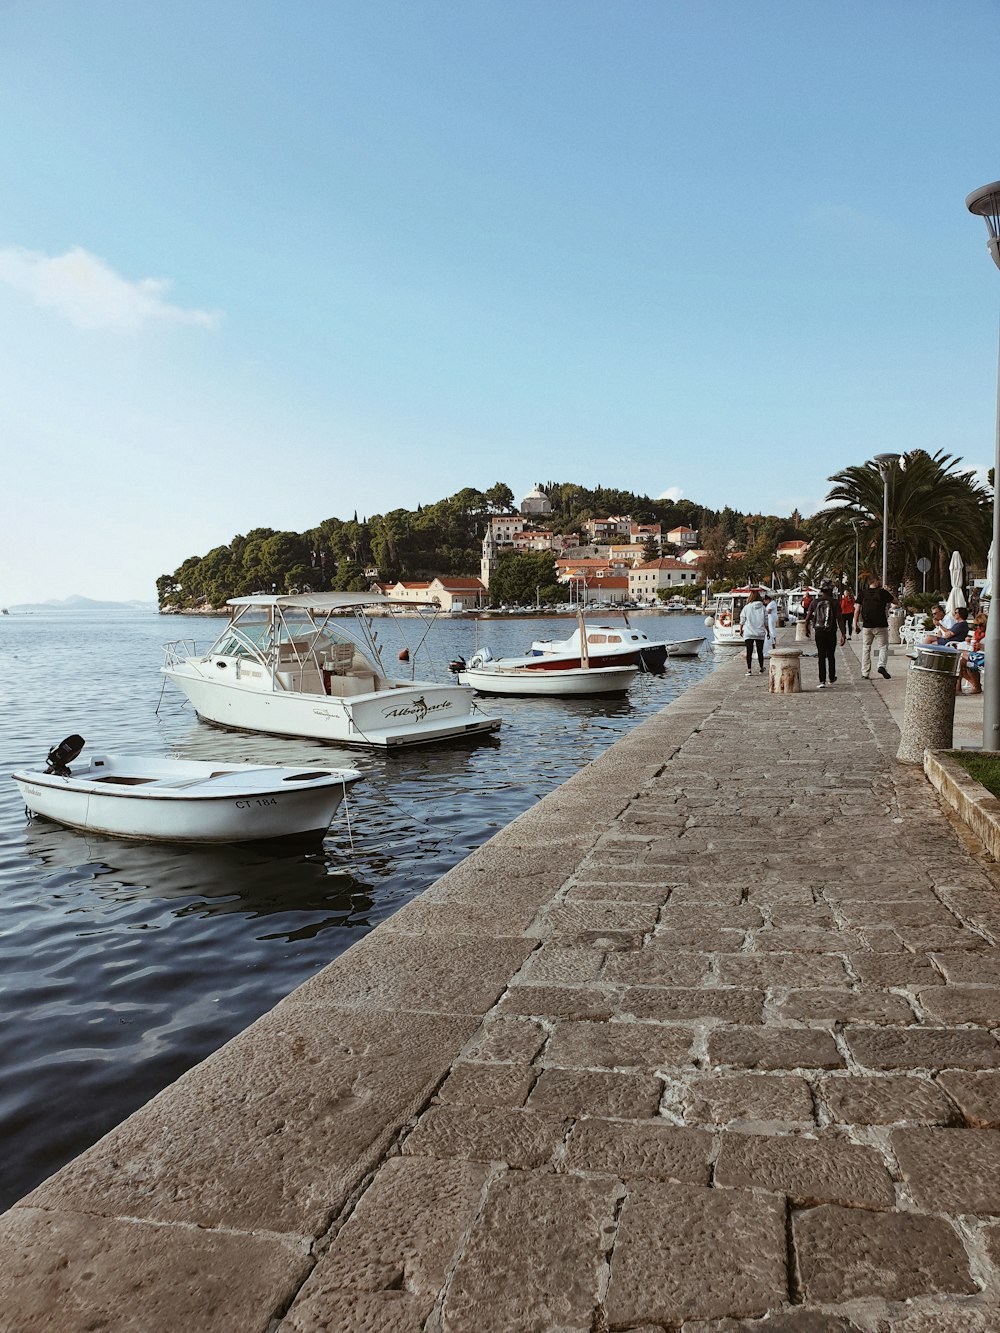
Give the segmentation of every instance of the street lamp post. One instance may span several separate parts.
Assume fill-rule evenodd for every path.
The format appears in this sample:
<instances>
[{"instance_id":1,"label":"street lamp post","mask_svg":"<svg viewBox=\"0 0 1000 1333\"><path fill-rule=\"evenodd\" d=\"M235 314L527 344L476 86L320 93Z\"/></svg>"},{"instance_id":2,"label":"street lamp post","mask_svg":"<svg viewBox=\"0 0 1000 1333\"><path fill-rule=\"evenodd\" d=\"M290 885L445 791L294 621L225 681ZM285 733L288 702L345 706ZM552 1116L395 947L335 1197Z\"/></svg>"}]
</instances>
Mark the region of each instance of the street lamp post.
<instances>
[{"instance_id":1,"label":"street lamp post","mask_svg":"<svg viewBox=\"0 0 1000 1333\"><path fill-rule=\"evenodd\" d=\"M855 598L859 595L859 520L853 519L849 522L855 534L855 576L853 590Z\"/></svg>"},{"instance_id":2,"label":"street lamp post","mask_svg":"<svg viewBox=\"0 0 1000 1333\"><path fill-rule=\"evenodd\" d=\"M996 597L991 584L990 613L988 617L984 646L992 666L983 673L983 750L1000 751L1000 616L1000 598ZM988 233L988 250L995 264L1000 268L1000 180L972 192L966 199L966 205L970 212L984 219ZM1000 553L1000 506L997 501L997 489L1000 484L1000 356L998 356L998 383L995 445L993 531L992 548L995 569Z\"/></svg>"},{"instance_id":3,"label":"street lamp post","mask_svg":"<svg viewBox=\"0 0 1000 1333\"><path fill-rule=\"evenodd\" d=\"M899 455L890 453L882 453L875 455L874 459L883 482L883 525L882 566L881 579L883 587L887 587L888 528L888 506L890 470L892 465L898 461Z\"/></svg>"}]
</instances>

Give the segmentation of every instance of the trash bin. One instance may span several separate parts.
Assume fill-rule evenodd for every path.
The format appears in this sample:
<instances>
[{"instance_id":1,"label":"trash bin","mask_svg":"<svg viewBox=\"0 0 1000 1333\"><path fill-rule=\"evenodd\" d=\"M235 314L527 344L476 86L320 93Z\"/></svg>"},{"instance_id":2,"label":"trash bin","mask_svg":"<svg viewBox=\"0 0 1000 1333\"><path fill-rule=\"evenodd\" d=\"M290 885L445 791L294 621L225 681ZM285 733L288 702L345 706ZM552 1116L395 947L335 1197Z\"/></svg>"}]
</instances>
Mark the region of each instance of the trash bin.
<instances>
[{"instance_id":1,"label":"trash bin","mask_svg":"<svg viewBox=\"0 0 1000 1333\"><path fill-rule=\"evenodd\" d=\"M901 630L905 617L905 611L899 606L889 611L887 616L888 630L888 642L890 646L902 643Z\"/></svg>"},{"instance_id":2,"label":"trash bin","mask_svg":"<svg viewBox=\"0 0 1000 1333\"><path fill-rule=\"evenodd\" d=\"M960 672L962 654L956 650L932 645L919 645L915 652L915 660L908 673L902 732L897 758L901 762L922 763L925 749L948 749L952 747L957 678Z\"/></svg>"}]
</instances>

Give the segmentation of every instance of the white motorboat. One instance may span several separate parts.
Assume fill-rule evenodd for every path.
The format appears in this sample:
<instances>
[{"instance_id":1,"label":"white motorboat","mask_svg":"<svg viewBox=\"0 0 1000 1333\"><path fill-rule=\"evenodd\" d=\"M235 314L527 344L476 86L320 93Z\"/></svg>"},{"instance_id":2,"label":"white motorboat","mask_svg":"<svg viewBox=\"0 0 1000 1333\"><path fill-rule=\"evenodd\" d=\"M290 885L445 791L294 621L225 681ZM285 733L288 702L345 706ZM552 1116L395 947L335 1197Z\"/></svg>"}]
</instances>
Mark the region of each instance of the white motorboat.
<instances>
[{"instance_id":1,"label":"white motorboat","mask_svg":"<svg viewBox=\"0 0 1000 1333\"><path fill-rule=\"evenodd\" d=\"M81 830L132 839L192 843L227 843L270 840L290 837L323 836L350 787L363 777L356 770L249 764L222 764L154 757L93 755L85 766L69 770L84 745L82 737L72 735L51 751L45 769L17 771L12 775L29 812Z\"/></svg>"},{"instance_id":2,"label":"white motorboat","mask_svg":"<svg viewBox=\"0 0 1000 1333\"><path fill-rule=\"evenodd\" d=\"M585 623L581 615L577 629L566 640L535 640L531 645L530 656L537 660L538 669L548 670L582 666L586 654L591 667L636 664L642 671L661 672L668 655L692 655L671 650L671 641L653 640L630 625L627 618L623 626ZM677 645L694 641L674 641ZM699 647L705 639L697 640Z\"/></svg>"},{"instance_id":3,"label":"white motorboat","mask_svg":"<svg viewBox=\"0 0 1000 1333\"><path fill-rule=\"evenodd\" d=\"M665 640L664 644L667 657L698 657L705 642L705 636L699 637L677 640Z\"/></svg>"},{"instance_id":4,"label":"white motorboat","mask_svg":"<svg viewBox=\"0 0 1000 1333\"><path fill-rule=\"evenodd\" d=\"M201 719L233 729L344 744L392 748L493 732L502 722L481 712L468 685L390 678L382 665L381 653L368 611L376 608L387 611L400 604L371 592L234 597L230 622L206 653L198 654L191 640L166 644L163 673L188 697ZM352 632L331 621L346 614L355 616Z\"/></svg>"},{"instance_id":5,"label":"white motorboat","mask_svg":"<svg viewBox=\"0 0 1000 1333\"><path fill-rule=\"evenodd\" d=\"M756 591L762 596L766 594L770 595L771 591L765 584L738 588L717 595L714 616L707 617L706 623L711 625L713 632L713 646L721 648L743 647L745 643L740 622L740 614L746 604L752 591ZM770 639L764 639L764 655L769 656L771 644Z\"/></svg>"},{"instance_id":6,"label":"white motorboat","mask_svg":"<svg viewBox=\"0 0 1000 1333\"><path fill-rule=\"evenodd\" d=\"M501 695L543 697L577 697L626 692L639 670L638 665L555 667L541 669L522 658L493 659L485 653L477 653L458 674L459 681L482 693Z\"/></svg>"}]
</instances>

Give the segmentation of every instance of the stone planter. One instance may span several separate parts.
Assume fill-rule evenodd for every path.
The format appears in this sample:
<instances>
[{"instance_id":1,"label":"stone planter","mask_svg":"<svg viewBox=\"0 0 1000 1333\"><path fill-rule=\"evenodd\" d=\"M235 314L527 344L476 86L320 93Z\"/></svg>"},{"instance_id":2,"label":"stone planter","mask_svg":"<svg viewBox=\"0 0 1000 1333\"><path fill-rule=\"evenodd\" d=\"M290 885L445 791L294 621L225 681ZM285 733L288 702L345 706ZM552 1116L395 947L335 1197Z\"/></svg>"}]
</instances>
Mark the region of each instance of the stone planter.
<instances>
[{"instance_id":1,"label":"stone planter","mask_svg":"<svg viewBox=\"0 0 1000 1333\"><path fill-rule=\"evenodd\" d=\"M926 775L945 801L968 826L994 860L1000 860L1000 800L968 773L956 760L951 751L928 751L924 755L923 766Z\"/></svg>"}]
</instances>

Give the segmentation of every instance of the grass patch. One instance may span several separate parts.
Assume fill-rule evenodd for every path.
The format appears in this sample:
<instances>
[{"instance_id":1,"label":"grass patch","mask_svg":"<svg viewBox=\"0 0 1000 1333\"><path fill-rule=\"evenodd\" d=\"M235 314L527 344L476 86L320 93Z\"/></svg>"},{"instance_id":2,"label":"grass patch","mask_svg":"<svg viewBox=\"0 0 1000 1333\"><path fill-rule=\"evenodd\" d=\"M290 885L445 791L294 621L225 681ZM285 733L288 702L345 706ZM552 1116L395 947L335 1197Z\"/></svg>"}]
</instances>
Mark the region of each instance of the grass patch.
<instances>
[{"instance_id":1,"label":"grass patch","mask_svg":"<svg viewBox=\"0 0 1000 1333\"><path fill-rule=\"evenodd\" d=\"M1000 753L986 753L971 751L952 751L950 757L983 786L987 788L994 796L1000 797Z\"/></svg>"}]
</instances>

